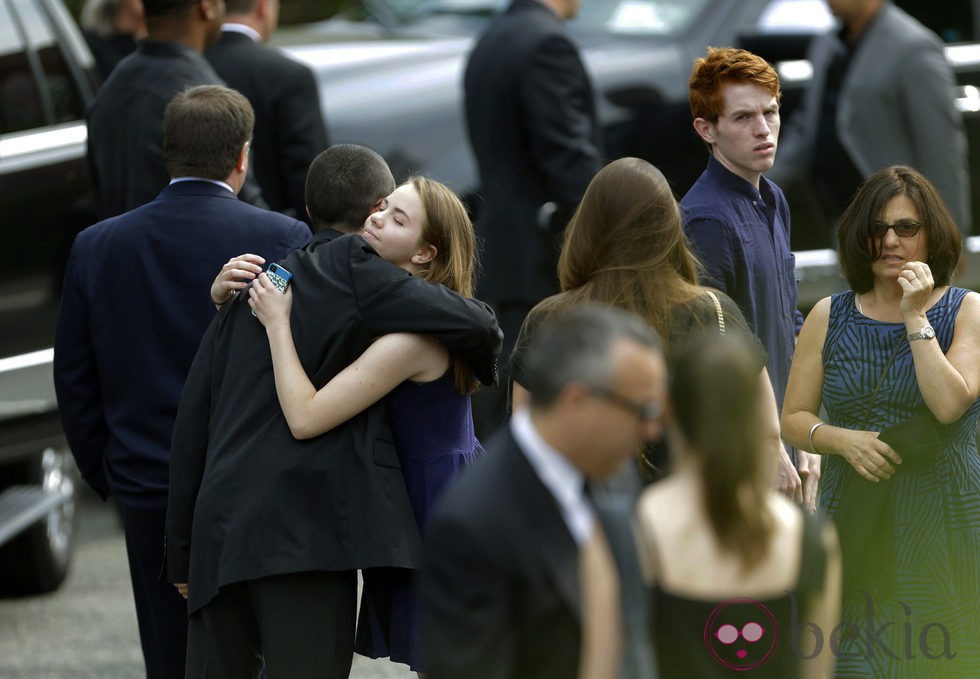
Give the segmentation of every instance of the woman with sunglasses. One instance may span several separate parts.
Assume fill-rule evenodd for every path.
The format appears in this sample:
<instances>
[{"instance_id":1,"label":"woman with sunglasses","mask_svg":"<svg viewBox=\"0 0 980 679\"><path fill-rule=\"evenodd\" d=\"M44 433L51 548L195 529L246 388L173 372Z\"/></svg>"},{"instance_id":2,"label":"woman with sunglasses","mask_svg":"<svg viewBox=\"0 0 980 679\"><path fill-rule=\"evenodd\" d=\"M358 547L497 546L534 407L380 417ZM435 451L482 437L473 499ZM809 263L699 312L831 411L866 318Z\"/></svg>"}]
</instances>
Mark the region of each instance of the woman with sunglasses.
<instances>
[{"instance_id":1,"label":"woman with sunglasses","mask_svg":"<svg viewBox=\"0 0 980 679\"><path fill-rule=\"evenodd\" d=\"M876 630L873 645L861 633L840 639L837 674L849 676L980 676L980 467L976 439L980 407L980 294L949 285L961 258L961 240L956 224L933 186L921 173L903 165L880 170L864 181L841 218L838 235L840 265L851 290L821 300L810 313L801 332L792 367L781 421L783 437L791 444L824 456L821 504L838 525L844 568L843 628ZM890 435L897 424L902 434Z\"/></svg>"}]
</instances>

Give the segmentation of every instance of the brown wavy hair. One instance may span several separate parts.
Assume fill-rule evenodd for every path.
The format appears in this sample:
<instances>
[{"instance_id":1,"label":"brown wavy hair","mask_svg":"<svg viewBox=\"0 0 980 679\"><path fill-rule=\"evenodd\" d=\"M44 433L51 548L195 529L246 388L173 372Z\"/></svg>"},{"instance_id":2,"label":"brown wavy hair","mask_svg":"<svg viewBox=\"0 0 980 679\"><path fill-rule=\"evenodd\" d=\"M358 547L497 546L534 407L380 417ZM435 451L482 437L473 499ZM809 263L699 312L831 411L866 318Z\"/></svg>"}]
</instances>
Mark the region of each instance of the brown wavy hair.
<instances>
[{"instance_id":1,"label":"brown wavy hair","mask_svg":"<svg viewBox=\"0 0 980 679\"><path fill-rule=\"evenodd\" d=\"M744 332L737 330L722 336L705 330L696 334L673 354L670 365L670 401L676 422L688 445L690 454L700 459L700 473L707 516L714 533L723 549L741 556L743 570L747 571L765 557L768 552L774 521L766 500L770 485L765 472L770 459L763 444L759 381L760 347Z\"/></svg>"},{"instance_id":2,"label":"brown wavy hair","mask_svg":"<svg viewBox=\"0 0 980 679\"><path fill-rule=\"evenodd\" d=\"M873 223L879 219L888 203L896 196L904 195L913 203L922 226L927 235L928 255L926 262L930 269L937 287L949 284L961 263L962 251L961 235L955 221L935 187L924 175L909 166L895 165L879 170L865 179L844 212L838 226L838 254L842 272L850 287L858 294L871 290L875 282L870 263L880 257L881 241L872 237Z\"/></svg>"},{"instance_id":3,"label":"brown wavy hair","mask_svg":"<svg viewBox=\"0 0 980 679\"><path fill-rule=\"evenodd\" d=\"M412 176L404 183L412 185L420 197L425 213L425 219L422 231L422 240L436 248L436 256L423 267L419 275L428 282L441 284L465 297L472 297L477 259L474 227L464 204L454 192L441 182L426 177ZM452 360L455 386L460 393L471 393L476 390L478 383L467 365L454 356Z\"/></svg>"},{"instance_id":4,"label":"brown wavy hair","mask_svg":"<svg viewBox=\"0 0 980 679\"><path fill-rule=\"evenodd\" d=\"M647 321L667 343L673 329L673 309L704 292L697 282L699 266L684 237L678 205L667 180L658 169L645 160L627 157L613 161L598 172L590 183L565 232L558 268L562 292L539 304L535 314L545 314L586 301L602 302L631 311Z\"/></svg>"}]
</instances>

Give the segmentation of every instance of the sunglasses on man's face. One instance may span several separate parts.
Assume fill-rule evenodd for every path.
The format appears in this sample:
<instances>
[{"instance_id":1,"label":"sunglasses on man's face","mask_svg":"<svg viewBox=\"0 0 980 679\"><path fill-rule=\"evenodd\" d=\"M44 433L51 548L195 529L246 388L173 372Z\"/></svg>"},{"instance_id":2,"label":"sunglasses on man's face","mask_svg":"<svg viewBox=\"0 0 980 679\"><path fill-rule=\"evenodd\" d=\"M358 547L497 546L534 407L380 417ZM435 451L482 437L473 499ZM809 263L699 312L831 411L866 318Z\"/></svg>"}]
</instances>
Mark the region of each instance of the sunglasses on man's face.
<instances>
[{"instance_id":1,"label":"sunglasses on man's face","mask_svg":"<svg viewBox=\"0 0 980 679\"><path fill-rule=\"evenodd\" d=\"M890 224L878 221L872 223L871 234L873 238L879 239L884 237L889 229L893 229L897 236L904 238L912 237L917 234L922 225L919 221L903 219Z\"/></svg>"}]
</instances>

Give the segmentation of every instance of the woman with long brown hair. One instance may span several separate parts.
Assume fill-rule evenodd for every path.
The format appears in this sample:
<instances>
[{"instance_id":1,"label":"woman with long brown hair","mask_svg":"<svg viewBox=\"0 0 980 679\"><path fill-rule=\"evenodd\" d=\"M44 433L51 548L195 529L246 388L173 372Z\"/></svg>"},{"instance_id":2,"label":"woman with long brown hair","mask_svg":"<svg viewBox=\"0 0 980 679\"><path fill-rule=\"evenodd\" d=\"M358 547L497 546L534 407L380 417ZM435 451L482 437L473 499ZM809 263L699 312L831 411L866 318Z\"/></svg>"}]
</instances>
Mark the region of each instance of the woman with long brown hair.
<instances>
[{"instance_id":1,"label":"woman with long brown hair","mask_svg":"<svg viewBox=\"0 0 980 679\"><path fill-rule=\"evenodd\" d=\"M629 310L647 321L660 334L668 354L690 334L703 328L716 328L720 334L731 328L749 329L739 308L724 292L698 285L698 264L685 241L678 204L664 175L648 161L628 156L611 162L594 176L566 230L558 266L562 292L540 302L528 315L511 359L514 409L523 406L527 397L521 385L523 356L541 319L585 301L600 302ZM761 396L770 423L766 445L773 451L772 464L791 465L779 439L777 407L768 375L763 365L760 375ZM641 470L647 480L661 479L670 463L664 445L653 445L638 458ZM814 509L815 494L806 498L808 508Z\"/></svg>"}]
</instances>

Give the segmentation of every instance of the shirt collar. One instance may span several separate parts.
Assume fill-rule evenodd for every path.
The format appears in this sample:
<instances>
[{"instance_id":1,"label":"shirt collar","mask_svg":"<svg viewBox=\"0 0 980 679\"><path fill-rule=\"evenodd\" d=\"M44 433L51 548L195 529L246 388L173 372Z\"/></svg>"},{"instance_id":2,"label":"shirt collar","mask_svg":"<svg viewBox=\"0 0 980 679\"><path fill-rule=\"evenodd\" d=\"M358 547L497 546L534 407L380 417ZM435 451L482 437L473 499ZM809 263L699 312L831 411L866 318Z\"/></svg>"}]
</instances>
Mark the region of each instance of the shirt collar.
<instances>
[{"instance_id":1,"label":"shirt collar","mask_svg":"<svg viewBox=\"0 0 980 679\"><path fill-rule=\"evenodd\" d=\"M511 431L519 447L541 481L557 501L566 525L577 544L582 545L591 533L594 517L591 506L584 494L584 475L563 455L544 440L534 426L527 408L515 412L510 420Z\"/></svg>"},{"instance_id":2,"label":"shirt collar","mask_svg":"<svg viewBox=\"0 0 980 679\"><path fill-rule=\"evenodd\" d=\"M750 182L732 172L711 154L708 161L707 172L715 181L731 190L744 194L754 200L758 199L763 196L761 190L765 185L765 189L771 194L771 190L768 185L768 181L764 176L760 176L760 189L756 189Z\"/></svg>"},{"instance_id":3,"label":"shirt collar","mask_svg":"<svg viewBox=\"0 0 980 679\"><path fill-rule=\"evenodd\" d=\"M233 194L235 194L234 190L230 185L223 181L196 177L180 177L171 179L169 184L172 185L178 183L190 181L197 181L211 183L221 187L227 190Z\"/></svg>"},{"instance_id":4,"label":"shirt collar","mask_svg":"<svg viewBox=\"0 0 980 679\"><path fill-rule=\"evenodd\" d=\"M239 33L247 36L257 43L262 42L261 35L252 27L244 24L231 22L229 23L223 23L221 30L224 32L228 32Z\"/></svg>"}]
</instances>

